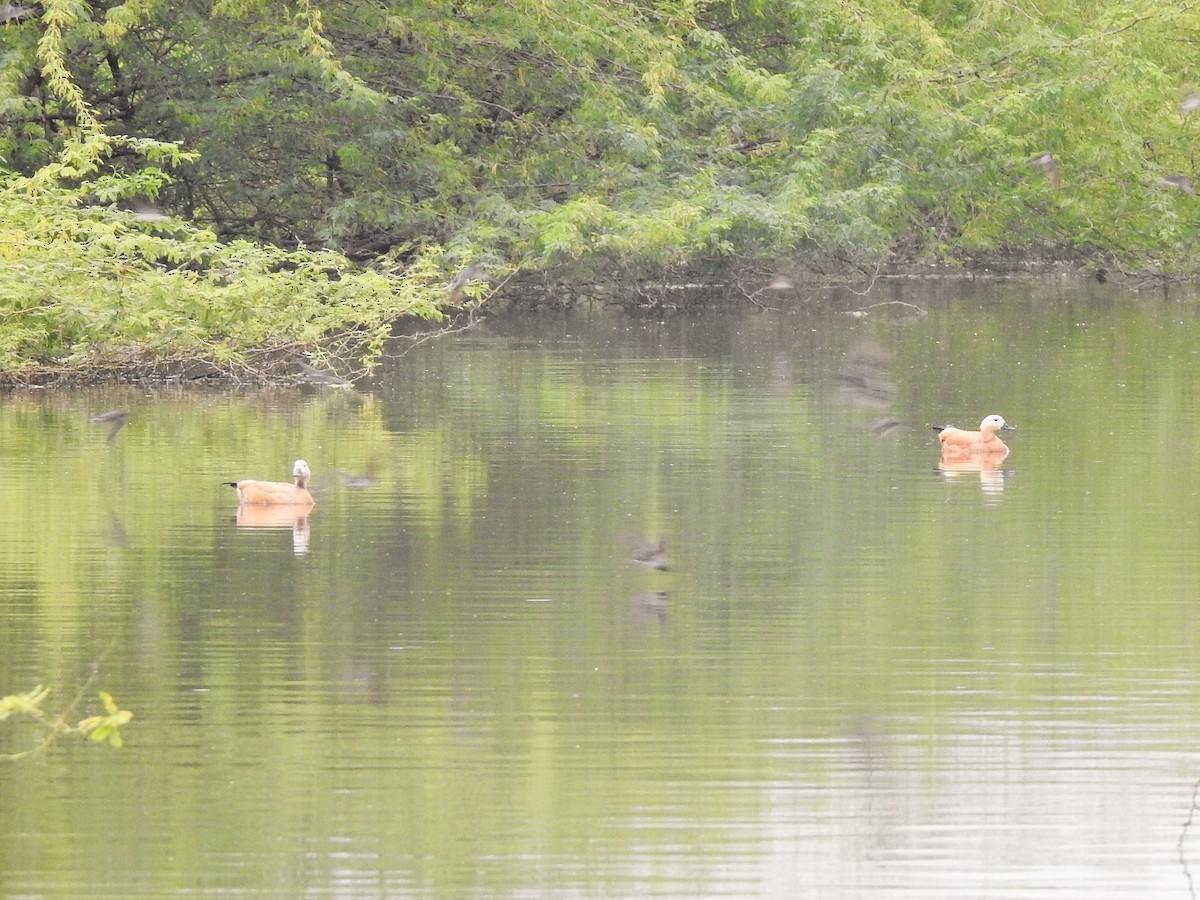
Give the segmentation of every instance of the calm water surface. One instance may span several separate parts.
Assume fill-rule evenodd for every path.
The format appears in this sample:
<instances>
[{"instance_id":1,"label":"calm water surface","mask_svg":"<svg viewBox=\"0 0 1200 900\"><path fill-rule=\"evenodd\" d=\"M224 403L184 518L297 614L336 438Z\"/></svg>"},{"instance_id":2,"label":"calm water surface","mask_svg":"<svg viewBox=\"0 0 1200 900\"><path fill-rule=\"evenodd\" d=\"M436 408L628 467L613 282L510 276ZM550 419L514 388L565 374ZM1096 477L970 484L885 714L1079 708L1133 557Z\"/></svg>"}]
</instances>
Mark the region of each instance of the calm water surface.
<instances>
[{"instance_id":1,"label":"calm water surface","mask_svg":"<svg viewBox=\"0 0 1200 900\"><path fill-rule=\"evenodd\" d=\"M1196 897L1200 875L1200 491L1200 300L1124 293L1101 285L954 285L840 296L654 319L608 311L504 317L399 354L358 390L33 392L0 397L0 694L50 686L49 712L97 713L102 689L135 714L120 750L66 737L35 756L0 763L0 895L7 897L880 897ZM995 470L941 471L929 422L971 425L995 411L1017 425L1010 456ZM242 515L225 480L286 477L297 456L312 465L317 504L310 517ZM630 534L666 539L668 572L629 562ZM0 753L27 751L42 737L30 723L0 723ZM116 407L135 416L112 440L89 417Z\"/></svg>"}]
</instances>

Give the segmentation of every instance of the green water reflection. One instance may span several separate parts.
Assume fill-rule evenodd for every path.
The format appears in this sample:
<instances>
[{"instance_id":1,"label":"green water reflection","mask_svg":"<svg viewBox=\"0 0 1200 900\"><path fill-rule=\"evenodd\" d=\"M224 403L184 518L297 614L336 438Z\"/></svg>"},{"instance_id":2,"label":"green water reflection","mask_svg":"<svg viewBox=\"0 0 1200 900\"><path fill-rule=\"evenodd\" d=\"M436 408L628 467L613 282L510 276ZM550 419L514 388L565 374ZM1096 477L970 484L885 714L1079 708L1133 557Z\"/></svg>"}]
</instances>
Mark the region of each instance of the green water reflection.
<instances>
[{"instance_id":1,"label":"green water reflection","mask_svg":"<svg viewBox=\"0 0 1200 900\"><path fill-rule=\"evenodd\" d=\"M1196 777L1198 552L1198 309L1195 298L1128 295L1097 285L906 286L871 298L911 302L848 316L867 301L848 295L782 307L653 319L608 312L500 318L459 336L410 348L361 389L217 393L136 389L5 396L0 404L0 694L47 683L64 706L100 660L97 684L135 712L122 751L63 740L44 755L0 767L0 894L60 897L225 892L256 896L1047 896L1110 896L1126 887L1188 897L1200 840L1184 829ZM972 425L992 411L1018 425L1010 455L995 472L940 472L930 422ZM307 521L236 522L232 478L286 478L297 456L312 465L317 504ZM631 530L667 539L670 571L631 566L623 541ZM1 725L0 753L26 749L36 737L30 726ZM112 441L89 417L117 407L135 416Z\"/></svg>"}]
</instances>

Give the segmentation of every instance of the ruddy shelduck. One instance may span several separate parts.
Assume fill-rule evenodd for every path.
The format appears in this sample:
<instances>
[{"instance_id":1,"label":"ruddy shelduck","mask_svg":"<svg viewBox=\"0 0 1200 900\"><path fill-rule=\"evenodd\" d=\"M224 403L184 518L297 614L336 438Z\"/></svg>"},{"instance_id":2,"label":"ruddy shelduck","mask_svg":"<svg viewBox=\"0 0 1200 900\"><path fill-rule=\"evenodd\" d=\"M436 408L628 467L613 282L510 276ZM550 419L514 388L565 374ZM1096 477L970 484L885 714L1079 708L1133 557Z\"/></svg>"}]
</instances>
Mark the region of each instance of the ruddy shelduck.
<instances>
[{"instance_id":1,"label":"ruddy shelduck","mask_svg":"<svg viewBox=\"0 0 1200 900\"><path fill-rule=\"evenodd\" d=\"M307 488L307 482L311 474L308 464L303 459L297 459L293 465L293 483L252 480L244 480L236 482L222 482L236 489L241 504L268 505L313 506L314 500Z\"/></svg>"},{"instance_id":2,"label":"ruddy shelduck","mask_svg":"<svg viewBox=\"0 0 1200 900\"><path fill-rule=\"evenodd\" d=\"M974 455L1008 454L1008 447L996 434L1002 430L1016 430L1015 426L1009 425L1001 415L993 414L983 418L978 431L961 430L952 426L934 426L934 430L938 432L943 456L957 457Z\"/></svg>"}]
</instances>

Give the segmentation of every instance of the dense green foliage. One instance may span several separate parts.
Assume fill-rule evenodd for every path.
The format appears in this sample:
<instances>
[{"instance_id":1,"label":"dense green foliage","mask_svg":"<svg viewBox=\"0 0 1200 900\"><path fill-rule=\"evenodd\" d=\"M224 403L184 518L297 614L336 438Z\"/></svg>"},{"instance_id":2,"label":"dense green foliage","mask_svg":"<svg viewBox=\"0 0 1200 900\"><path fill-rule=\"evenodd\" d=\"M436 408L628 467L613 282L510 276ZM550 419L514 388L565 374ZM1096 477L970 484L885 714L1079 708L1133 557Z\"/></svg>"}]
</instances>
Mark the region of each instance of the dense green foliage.
<instances>
[{"instance_id":1,"label":"dense green foliage","mask_svg":"<svg viewBox=\"0 0 1200 900\"><path fill-rule=\"evenodd\" d=\"M0 367L15 378L35 377L47 366L79 378L117 371L165 376L224 374L256 378L293 369L296 358L333 355L340 360L371 359L389 335L392 321L405 314L432 314L434 310L420 294L441 274L429 264L414 265L404 278L358 267L334 252L286 251L241 240L218 242L213 232L177 222L141 223L133 213L82 205L79 190L59 189L28 191L19 181L3 195L4 220L0 228Z\"/></svg>"},{"instance_id":2,"label":"dense green foliage","mask_svg":"<svg viewBox=\"0 0 1200 900\"><path fill-rule=\"evenodd\" d=\"M152 0L86 7L67 0L45 0L3 26L8 50L0 60L0 158L14 177L0 202L21 205L51 185L108 202L155 196L168 212L224 240L242 239L290 248L328 247L401 280L402 310L439 302L434 279L476 262L500 272L550 270L559 278L631 276L672 267L848 265L873 271L894 262L987 259L1014 254L1103 260L1103 264L1185 273L1198 246L1190 148L1200 112L1191 110L1200 9L1196 3L918 0L757 0L749 3L690 0L519 2L267 3L262 0ZM355 283L344 289L360 300L382 295L338 261L315 264ZM391 306L368 317L368 329L396 316ZM211 238L171 229L184 244ZM422 275L411 285L401 276L414 263ZM128 288L150 298L161 285ZM329 304L324 280L312 301Z\"/></svg>"}]
</instances>

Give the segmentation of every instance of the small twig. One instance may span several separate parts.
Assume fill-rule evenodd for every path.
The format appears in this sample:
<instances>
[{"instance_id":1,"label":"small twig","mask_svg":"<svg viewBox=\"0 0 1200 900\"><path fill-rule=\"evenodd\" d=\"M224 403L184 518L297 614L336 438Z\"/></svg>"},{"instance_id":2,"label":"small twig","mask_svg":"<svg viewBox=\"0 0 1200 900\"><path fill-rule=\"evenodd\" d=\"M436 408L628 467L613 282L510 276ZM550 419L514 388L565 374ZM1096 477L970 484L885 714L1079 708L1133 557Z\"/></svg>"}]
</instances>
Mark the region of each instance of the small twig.
<instances>
[{"instance_id":1,"label":"small twig","mask_svg":"<svg viewBox=\"0 0 1200 900\"><path fill-rule=\"evenodd\" d=\"M869 274L861 265L853 264L861 272L865 275L870 276L866 288L860 291L848 285L846 287L850 292L859 296L865 296L871 292L882 271L882 263L877 265L874 271Z\"/></svg>"},{"instance_id":2,"label":"small twig","mask_svg":"<svg viewBox=\"0 0 1200 900\"><path fill-rule=\"evenodd\" d=\"M1184 842L1193 821L1198 808L1198 797L1200 797L1200 778L1193 785L1192 795L1187 817L1182 826L1177 843L1177 849L1182 870L1187 880L1190 896L1196 898L1195 890L1192 877L1184 851Z\"/></svg>"},{"instance_id":3,"label":"small twig","mask_svg":"<svg viewBox=\"0 0 1200 900\"><path fill-rule=\"evenodd\" d=\"M44 739L38 744L26 750L8 754L0 754L0 762L13 761L40 754L52 745L60 735L70 733L77 730L67 722L68 716L75 717L75 712L94 683L100 672L100 663L109 651L107 649L91 666L91 672L70 702L57 716L52 718L41 715L34 716L35 720L46 727L48 731Z\"/></svg>"},{"instance_id":4,"label":"small twig","mask_svg":"<svg viewBox=\"0 0 1200 900\"><path fill-rule=\"evenodd\" d=\"M739 280L736 285L737 290L750 302L758 308L765 311L779 311L776 307L769 306L759 300L758 297L763 294L766 288L759 288L751 292L746 289Z\"/></svg>"},{"instance_id":5,"label":"small twig","mask_svg":"<svg viewBox=\"0 0 1200 900\"><path fill-rule=\"evenodd\" d=\"M465 322L460 325L450 325L431 331L413 335L405 349L398 353L384 354L388 359L399 359L415 348L435 338L467 331L483 320L476 315L477 310L466 310Z\"/></svg>"}]
</instances>

